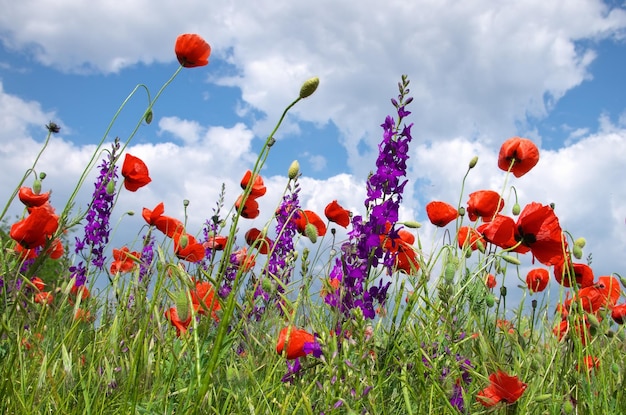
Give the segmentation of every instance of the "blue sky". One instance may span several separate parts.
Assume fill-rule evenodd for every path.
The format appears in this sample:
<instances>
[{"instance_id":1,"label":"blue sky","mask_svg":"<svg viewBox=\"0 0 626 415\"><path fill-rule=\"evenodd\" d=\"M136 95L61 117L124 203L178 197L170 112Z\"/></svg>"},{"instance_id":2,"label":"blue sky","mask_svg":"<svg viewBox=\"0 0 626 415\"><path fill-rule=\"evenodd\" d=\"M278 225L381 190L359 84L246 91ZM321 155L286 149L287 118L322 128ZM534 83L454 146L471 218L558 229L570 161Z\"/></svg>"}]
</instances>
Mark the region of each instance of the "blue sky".
<instances>
[{"instance_id":1,"label":"blue sky","mask_svg":"<svg viewBox=\"0 0 626 415\"><path fill-rule=\"evenodd\" d=\"M588 240L597 274L626 273L623 253L626 248L626 79L626 8L618 2L604 3L598 0L499 2L488 1L390 2L383 8L373 0L358 3L326 0L315 3L261 0L248 5L237 1L184 0L173 5L166 1L128 0L122 9L103 0L91 2L25 0L4 5L0 25L0 117L5 127L0 132L0 195L3 201L16 184L15 171L25 171L46 134L43 125L52 119L64 126L40 162L48 174L46 181L61 205L94 145L99 141L118 106L137 84L145 84L153 95L177 68L172 44L179 33L193 32L202 35L214 48L207 68L184 69L156 104L153 124L140 128L128 151L147 161L154 183L133 195L123 194L118 202L120 211L152 207L162 199L171 215L182 214L182 198L191 200L189 221L199 231L202 221L209 215L223 181L231 191L226 200L236 199L238 179L253 164L256 152L285 107L296 96L303 81L312 76L321 77L317 94L297 105L281 129L263 174L271 188L262 207L270 212L279 199L291 160L298 159L303 169L302 196L304 207L321 210L332 199L361 214L366 174L372 169L384 116L393 110L388 100L397 94L396 83L404 72L411 78L413 143L407 192L403 212L404 218L427 222L423 207L431 199L457 202L466 163L476 154L481 160L469 179L462 200L466 201L468 192L485 188L501 190L504 177L494 164L500 144L514 134L531 138L541 147L541 162L531 173L513 182L523 204L533 201L556 204L563 227ZM142 91L127 106L110 134L127 139L148 99ZM136 236L142 224L137 216L123 219L121 229ZM438 236L427 226L420 231L422 239L436 243ZM80 200L85 204L91 189L86 189Z\"/></svg>"}]
</instances>

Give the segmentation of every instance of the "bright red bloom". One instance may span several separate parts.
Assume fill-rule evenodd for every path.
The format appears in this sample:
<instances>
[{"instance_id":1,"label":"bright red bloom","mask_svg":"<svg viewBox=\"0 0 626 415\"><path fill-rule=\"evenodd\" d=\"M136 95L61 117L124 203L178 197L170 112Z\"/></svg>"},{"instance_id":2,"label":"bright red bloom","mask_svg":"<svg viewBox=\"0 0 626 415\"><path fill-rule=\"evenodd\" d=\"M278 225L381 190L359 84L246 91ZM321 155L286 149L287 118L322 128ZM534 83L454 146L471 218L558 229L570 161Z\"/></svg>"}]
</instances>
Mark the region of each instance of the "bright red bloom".
<instances>
[{"instance_id":1,"label":"bright red bloom","mask_svg":"<svg viewBox=\"0 0 626 415\"><path fill-rule=\"evenodd\" d=\"M585 264L579 263L571 264L571 266L566 266L565 263L570 264L569 257L565 257L564 260L554 265L554 276L558 283L565 287L570 287L572 280L576 281L577 285L582 288L593 285L595 277L592 268Z\"/></svg>"},{"instance_id":2,"label":"bright red bloom","mask_svg":"<svg viewBox=\"0 0 626 415\"><path fill-rule=\"evenodd\" d=\"M243 207L241 211L241 217L248 219L253 219L259 216L260 212L259 209L259 205L255 198L249 195L245 200ZM244 195L242 193L239 197L235 203L235 209L239 210Z\"/></svg>"},{"instance_id":3,"label":"bright red bloom","mask_svg":"<svg viewBox=\"0 0 626 415\"><path fill-rule=\"evenodd\" d=\"M177 37L175 45L175 53L179 62L182 66L187 68L205 66L209 63L208 59L211 52L211 48L209 44L197 34L182 34Z\"/></svg>"},{"instance_id":4,"label":"bright red bloom","mask_svg":"<svg viewBox=\"0 0 626 415\"><path fill-rule=\"evenodd\" d=\"M113 249L113 261L110 267L110 271L112 274L129 272L134 269L141 255L140 253L134 251L130 252L128 247L125 246L120 249Z\"/></svg>"},{"instance_id":5,"label":"bright red bloom","mask_svg":"<svg viewBox=\"0 0 626 415\"><path fill-rule=\"evenodd\" d=\"M256 198L263 196L267 190L263 180L260 175L255 175L250 190L249 196ZM240 184L241 188L245 190L249 184L252 177L252 172L249 170L247 170L242 179Z\"/></svg>"},{"instance_id":6,"label":"bright red bloom","mask_svg":"<svg viewBox=\"0 0 626 415\"><path fill-rule=\"evenodd\" d=\"M484 247L485 241L482 235L473 228L466 226L459 228L457 237L459 248L462 249L466 246L469 246L472 251L477 250L480 242Z\"/></svg>"},{"instance_id":7,"label":"bright red bloom","mask_svg":"<svg viewBox=\"0 0 626 415\"><path fill-rule=\"evenodd\" d=\"M73 285L70 291L71 295L76 298L80 295L81 301L83 301L87 300L90 296L90 292L88 288L86 286L82 285L78 286L79 285Z\"/></svg>"},{"instance_id":8,"label":"bright red bloom","mask_svg":"<svg viewBox=\"0 0 626 415\"><path fill-rule=\"evenodd\" d=\"M270 248L273 244L273 241L266 236L263 236L261 230L256 228L252 228L245 233L245 239L249 246L253 246L253 244L260 254L267 255L269 252Z\"/></svg>"},{"instance_id":9,"label":"bright red bloom","mask_svg":"<svg viewBox=\"0 0 626 415\"><path fill-rule=\"evenodd\" d=\"M296 225L298 232L304 235L305 233L306 224L311 223L316 228L318 236L325 236L327 229L325 224L319 216L315 212L308 210L303 210L299 212L299 216L296 220Z\"/></svg>"},{"instance_id":10,"label":"bright red bloom","mask_svg":"<svg viewBox=\"0 0 626 415\"><path fill-rule=\"evenodd\" d=\"M469 199L467 203L467 213L471 221L475 221L480 217L485 222L489 222L498 213L504 208L504 201L497 192L490 190L481 190L472 193L469 195Z\"/></svg>"},{"instance_id":11,"label":"bright red bloom","mask_svg":"<svg viewBox=\"0 0 626 415\"><path fill-rule=\"evenodd\" d=\"M501 147L498 158L498 167L504 171L509 171L509 167L515 177L521 177L533 168L539 162L539 151L536 145L529 139L517 137L512 137L504 142ZM513 163L512 168L510 163Z\"/></svg>"},{"instance_id":12,"label":"bright red bloom","mask_svg":"<svg viewBox=\"0 0 626 415\"><path fill-rule=\"evenodd\" d=\"M18 196L21 202L28 207L34 207L41 206L47 202L48 202L50 195L49 191L45 193L35 194L30 187L20 187L18 194Z\"/></svg>"},{"instance_id":13,"label":"bright red bloom","mask_svg":"<svg viewBox=\"0 0 626 415\"><path fill-rule=\"evenodd\" d=\"M459 216L458 210L453 206L445 202L439 201L431 201L426 205L426 209L427 215L431 223L436 226L441 227L445 226L454 220Z\"/></svg>"},{"instance_id":14,"label":"bright red bloom","mask_svg":"<svg viewBox=\"0 0 626 415\"><path fill-rule=\"evenodd\" d=\"M124 179L124 186L128 191L134 192L152 181L149 175L148 169L145 163L140 159L127 153L125 157L121 172Z\"/></svg>"},{"instance_id":15,"label":"bright red bloom","mask_svg":"<svg viewBox=\"0 0 626 415\"><path fill-rule=\"evenodd\" d=\"M175 234L180 234L184 232L184 225L180 220L167 216L163 215L164 211L164 205L162 201L152 210L143 207L142 216L150 226L154 226L159 230L172 239Z\"/></svg>"},{"instance_id":16,"label":"bright red bloom","mask_svg":"<svg viewBox=\"0 0 626 415\"><path fill-rule=\"evenodd\" d=\"M534 202L527 205L520 214L516 223L509 216L497 215L491 222L481 225L478 229L488 241L504 249L515 247L514 252L523 253L531 252L538 261L545 265L556 265L564 260L564 237L558 219L554 213L553 209L549 206Z\"/></svg>"},{"instance_id":17,"label":"bright red bloom","mask_svg":"<svg viewBox=\"0 0 626 415\"><path fill-rule=\"evenodd\" d=\"M215 296L213 287L210 283L205 281L206 282L196 282L195 289L190 292L194 309L199 314L204 315L210 312L213 319L217 320L218 319L216 311L220 310L221 308L220 304Z\"/></svg>"},{"instance_id":18,"label":"bright red bloom","mask_svg":"<svg viewBox=\"0 0 626 415\"><path fill-rule=\"evenodd\" d=\"M41 278L37 277L33 277L31 280L31 282L35 287L38 291L42 291L45 289L45 285L46 285Z\"/></svg>"},{"instance_id":19,"label":"bright red bloom","mask_svg":"<svg viewBox=\"0 0 626 415\"><path fill-rule=\"evenodd\" d=\"M486 277L485 282L486 286L490 289L492 289L496 287L497 283L497 281L494 275L492 274L488 274Z\"/></svg>"},{"instance_id":20,"label":"bright red bloom","mask_svg":"<svg viewBox=\"0 0 626 415\"><path fill-rule=\"evenodd\" d=\"M16 241L26 249L32 249L44 245L49 238L55 233L58 227L59 217L54 212L49 203L40 206L29 208L29 215L24 219L12 225L10 232L10 237Z\"/></svg>"},{"instance_id":21,"label":"bright red bloom","mask_svg":"<svg viewBox=\"0 0 626 415\"><path fill-rule=\"evenodd\" d=\"M586 355L585 357L584 355L583 362L584 366L582 366L588 370L586 371L592 371L590 370L595 369L599 368L600 364L600 360L596 357L590 355ZM577 363L577 370L581 369Z\"/></svg>"},{"instance_id":22,"label":"bright red bloom","mask_svg":"<svg viewBox=\"0 0 626 415\"><path fill-rule=\"evenodd\" d=\"M526 383L521 382L517 376L510 376L499 369L497 372L489 376L490 384L489 386L478 393L477 399L483 406L488 407L495 406L498 402L503 401L510 404L518 400L521 396L527 387Z\"/></svg>"},{"instance_id":23,"label":"bright red bloom","mask_svg":"<svg viewBox=\"0 0 626 415\"><path fill-rule=\"evenodd\" d=\"M529 271L526 277L526 283L528 288L533 292L540 292L544 290L547 286L549 282L549 274L548 270L541 268L536 268Z\"/></svg>"},{"instance_id":24,"label":"bright red bloom","mask_svg":"<svg viewBox=\"0 0 626 415\"><path fill-rule=\"evenodd\" d=\"M345 209L335 200L326 206L324 213L328 220L337 224L345 228L350 224L350 219L351 215L349 210Z\"/></svg>"},{"instance_id":25,"label":"bright red bloom","mask_svg":"<svg viewBox=\"0 0 626 415\"><path fill-rule=\"evenodd\" d=\"M191 313L187 316L185 320L181 320L175 307L172 307L164 313L165 316L176 329L176 333L177 337L179 337L187 332L187 328L191 322Z\"/></svg>"},{"instance_id":26,"label":"bright red bloom","mask_svg":"<svg viewBox=\"0 0 626 415\"><path fill-rule=\"evenodd\" d=\"M56 238L53 242L52 240L51 246L47 249L46 254L52 259L58 259L62 257L64 253L64 248L62 243L60 239Z\"/></svg>"},{"instance_id":27,"label":"bright red bloom","mask_svg":"<svg viewBox=\"0 0 626 415\"><path fill-rule=\"evenodd\" d=\"M224 236L216 235L218 236L213 236L209 237L207 241L203 244L205 248L206 249L210 249L219 251L224 250L228 242L228 237Z\"/></svg>"},{"instance_id":28,"label":"bright red bloom","mask_svg":"<svg viewBox=\"0 0 626 415\"><path fill-rule=\"evenodd\" d=\"M292 326L291 329L289 327L285 327L280 331L276 349L277 354L282 354L284 350L286 358L290 360L305 356L307 353L305 350L305 344L315 342L315 336L302 329L299 329Z\"/></svg>"},{"instance_id":29,"label":"bright red bloom","mask_svg":"<svg viewBox=\"0 0 626 415\"><path fill-rule=\"evenodd\" d=\"M205 258L206 252L203 244L198 242L194 236L187 234L178 233L173 236L174 244L174 251L176 256L180 259L191 262L198 262Z\"/></svg>"},{"instance_id":30,"label":"bright red bloom","mask_svg":"<svg viewBox=\"0 0 626 415\"><path fill-rule=\"evenodd\" d=\"M50 292L43 292L43 291L35 294L34 298L34 302L37 303L45 305L50 305L53 301L53 294Z\"/></svg>"},{"instance_id":31,"label":"bright red bloom","mask_svg":"<svg viewBox=\"0 0 626 415\"><path fill-rule=\"evenodd\" d=\"M244 247L237 251L233 252L231 257L232 261L232 264L237 266L242 267L242 272L247 272L251 270L256 264L255 260L255 256L247 253L247 248Z\"/></svg>"},{"instance_id":32,"label":"bright red bloom","mask_svg":"<svg viewBox=\"0 0 626 415\"><path fill-rule=\"evenodd\" d=\"M612 311L611 316L614 321L619 324L623 324L626 320L626 304L621 304L613 307Z\"/></svg>"},{"instance_id":33,"label":"bright red bloom","mask_svg":"<svg viewBox=\"0 0 626 415\"><path fill-rule=\"evenodd\" d=\"M415 240L415 235L411 232L405 229L399 229L395 238L388 235L382 235L380 236L383 249L389 252L395 253L394 268L397 271L402 271L409 275L415 275L420 268L417 252L413 247ZM389 232L391 228L391 224L387 222L387 232Z\"/></svg>"}]
</instances>

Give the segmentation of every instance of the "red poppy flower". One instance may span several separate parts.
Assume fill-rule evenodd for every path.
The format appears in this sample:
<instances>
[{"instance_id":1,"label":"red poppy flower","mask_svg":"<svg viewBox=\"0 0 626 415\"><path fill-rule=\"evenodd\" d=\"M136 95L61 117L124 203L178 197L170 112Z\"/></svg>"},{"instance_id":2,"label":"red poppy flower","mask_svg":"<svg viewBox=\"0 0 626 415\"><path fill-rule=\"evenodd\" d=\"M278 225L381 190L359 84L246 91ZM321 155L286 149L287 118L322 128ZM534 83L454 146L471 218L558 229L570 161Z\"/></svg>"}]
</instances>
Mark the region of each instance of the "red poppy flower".
<instances>
[{"instance_id":1,"label":"red poppy flower","mask_svg":"<svg viewBox=\"0 0 626 415\"><path fill-rule=\"evenodd\" d=\"M241 217L248 219L253 219L259 216L260 212L259 209L259 205L255 198L249 195L245 200L244 204L241 211ZM239 197L235 203L235 209L239 210L244 195L242 193Z\"/></svg>"},{"instance_id":2,"label":"red poppy flower","mask_svg":"<svg viewBox=\"0 0 626 415\"><path fill-rule=\"evenodd\" d=\"M46 254L52 259L58 259L62 257L64 253L64 247L60 239L56 238L58 239L53 240L50 247L46 250Z\"/></svg>"},{"instance_id":3,"label":"red poppy flower","mask_svg":"<svg viewBox=\"0 0 626 415\"><path fill-rule=\"evenodd\" d=\"M194 236L187 234L178 233L173 236L174 244L174 251L176 256L180 259L191 262L198 262L205 258L206 252L202 243L198 243Z\"/></svg>"},{"instance_id":4,"label":"red poppy flower","mask_svg":"<svg viewBox=\"0 0 626 415\"><path fill-rule=\"evenodd\" d=\"M46 285L41 278L37 277L33 277L31 280L31 282L35 287L37 290L38 291L42 291L44 290Z\"/></svg>"},{"instance_id":5,"label":"red poppy flower","mask_svg":"<svg viewBox=\"0 0 626 415\"><path fill-rule=\"evenodd\" d=\"M197 34L182 34L177 37L175 45L175 53L179 62L182 66L187 68L205 66L209 63L208 59L211 52L211 48L209 44Z\"/></svg>"},{"instance_id":6,"label":"red poppy flower","mask_svg":"<svg viewBox=\"0 0 626 415\"><path fill-rule=\"evenodd\" d=\"M79 295L81 299L81 301L85 301L86 300L90 297L90 292L88 288L86 286L82 285L75 285L77 284L73 285L70 291L71 296L75 297L76 299Z\"/></svg>"},{"instance_id":7,"label":"red poppy flower","mask_svg":"<svg viewBox=\"0 0 626 415\"><path fill-rule=\"evenodd\" d=\"M337 224L345 228L350 224L350 219L351 215L349 210L345 209L335 200L326 206L324 213L328 220Z\"/></svg>"},{"instance_id":8,"label":"red poppy flower","mask_svg":"<svg viewBox=\"0 0 626 415\"><path fill-rule=\"evenodd\" d=\"M20 258L24 260L29 259L33 259L37 257L37 251L34 249L28 249L17 243L14 249L14 250L20 257Z\"/></svg>"},{"instance_id":9,"label":"red poppy flower","mask_svg":"<svg viewBox=\"0 0 626 415\"><path fill-rule=\"evenodd\" d=\"M171 238L176 234L184 233L184 225L180 220L167 216L163 215L164 211L164 205L162 201L152 210L143 207L142 216L150 226L154 226L164 234Z\"/></svg>"},{"instance_id":10,"label":"red poppy flower","mask_svg":"<svg viewBox=\"0 0 626 415\"><path fill-rule=\"evenodd\" d=\"M504 142L501 147L498 158L498 167L504 171L511 171L515 177L521 177L533 168L539 162L539 152L537 146L529 139L517 137L512 137Z\"/></svg>"},{"instance_id":11,"label":"red poppy flower","mask_svg":"<svg viewBox=\"0 0 626 415\"><path fill-rule=\"evenodd\" d=\"M218 251L224 250L228 242L228 238L229 237L217 235L219 236L212 236L208 238L208 239L203 245L206 249L210 249Z\"/></svg>"},{"instance_id":12,"label":"red poppy flower","mask_svg":"<svg viewBox=\"0 0 626 415\"><path fill-rule=\"evenodd\" d=\"M265 195L267 189L261 176L259 175L255 175L250 190L249 196L252 196L253 198L257 198ZM242 179L240 184L241 188L245 190L248 186L252 177L252 172L249 170L247 170Z\"/></svg>"},{"instance_id":13,"label":"red poppy flower","mask_svg":"<svg viewBox=\"0 0 626 415\"><path fill-rule=\"evenodd\" d=\"M565 257L562 261L554 265L554 276L558 283L565 287L571 287L571 281L576 281L576 284L581 288L592 286L595 278L592 268L585 264L581 263L576 263L569 266L564 264L570 264L569 257Z\"/></svg>"},{"instance_id":14,"label":"red poppy flower","mask_svg":"<svg viewBox=\"0 0 626 415\"><path fill-rule=\"evenodd\" d=\"M564 237L558 219L554 213L553 209L549 206L534 202L527 205L520 214L516 223L510 218L499 214L489 223L480 226L479 230L488 241L506 249L516 246L513 252L524 253L530 251L537 260L547 266L558 264L564 260Z\"/></svg>"},{"instance_id":15,"label":"red poppy flower","mask_svg":"<svg viewBox=\"0 0 626 415\"><path fill-rule=\"evenodd\" d=\"M249 246L253 246L257 249L260 254L267 255L269 252L270 248L273 244L273 241L266 236L263 236L261 230L256 228L252 228L245 233L245 239Z\"/></svg>"},{"instance_id":16,"label":"red poppy flower","mask_svg":"<svg viewBox=\"0 0 626 415\"><path fill-rule=\"evenodd\" d=\"M455 207L445 202L439 201L430 201L426 206L426 212L429 219L432 224L439 227L443 227L445 226L454 220L459 216L458 211Z\"/></svg>"},{"instance_id":17,"label":"red poppy flower","mask_svg":"<svg viewBox=\"0 0 626 415\"><path fill-rule=\"evenodd\" d=\"M292 326L291 328L285 327L280 331L276 348L276 352L280 355L284 351L287 359L292 360L306 355L305 344L315 342L315 336L302 329L299 329Z\"/></svg>"},{"instance_id":18,"label":"red poppy flower","mask_svg":"<svg viewBox=\"0 0 626 415\"><path fill-rule=\"evenodd\" d=\"M239 250L232 253L231 259L231 263L236 266L242 267L242 272L247 272L251 270L256 264L255 260L255 256L247 253L247 248L244 247Z\"/></svg>"},{"instance_id":19,"label":"red poppy flower","mask_svg":"<svg viewBox=\"0 0 626 415\"><path fill-rule=\"evenodd\" d=\"M488 274L485 279L485 283L488 288L491 289L495 288L497 285L497 281L494 275L492 274Z\"/></svg>"},{"instance_id":20,"label":"red poppy flower","mask_svg":"<svg viewBox=\"0 0 626 415\"><path fill-rule=\"evenodd\" d=\"M540 292L544 290L547 286L549 281L549 274L548 270L541 268L536 268L529 271L526 277L526 283L528 288L533 292Z\"/></svg>"},{"instance_id":21,"label":"red poppy flower","mask_svg":"<svg viewBox=\"0 0 626 415\"><path fill-rule=\"evenodd\" d=\"M199 314L204 315L210 312L212 317L216 320L218 319L216 311L220 310L221 306L214 296L214 291L213 287L210 283L205 281L206 282L196 282L195 289L191 291L192 304L195 311Z\"/></svg>"},{"instance_id":22,"label":"red poppy flower","mask_svg":"<svg viewBox=\"0 0 626 415\"><path fill-rule=\"evenodd\" d=\"M41 206L47 202L48 202L50 195L49 191L45 193L35 194L30 187L20 187L18 194L18 196L21 202L28 207L34 207Z\"/></svg>"},{"instance_id":23,"label":"red poppy flower","mask_svg":"<svg viewBox=\"0 0 626 415\"><path fill-rule=\"evenodd\" d=\"M50 292L43 292L43 291L35 294L34 298L34 302L37 303L44 305L50 305L53 301L53 294Z\"/></svg>"},{"instance_id":24,"label":"red poppy flower","mask_svg":"<svg viewBox=\"0 0 626 415\"><path fill-rule=\"evenodd\" d=\"M485 222L489 222L498 213L504 208L504 201L497 192L490 190L481 190L472 193L469 195L469 199L467 203L467 213L471 221L475 221L480 217Z\"/></svg>"},{"instance_id":25,"label":"red poppy flower","mask_svg":"<svg viewBox=\"0 0 626 415\"><path fill-rule=\"evenodd\" d=\"M395 258L394 265L395 270L402 271L408 275L415 275L420 268L417 252L411 245L404 242L400 242Z\"/></svg>"},{"instance_id":26,"label":"red poppy flower","mask_svg":"<svg viewBox=\"0 0 626 415\"><path fill-rule=\"evenodd\" d=\"M581 318L579 317L576 323L573 324L574 332L578 335L583 346L587 344L587 341L590 335L590 324L586 318ZM554 335L558 337L559 341L562 341L565 336L570 332L571 326L568 319L563 319L553 330Z\"/></svg>"},{"instance_id":27,"label":"red poppy flower","mask_svg":"<svg viewBox=\"0 0 626 415\"><path fill-rule=\"evenodd\" d=\"M113 261L110 267L110 271L112 274L129 272L133 270L137 264L137 260L139 259L141 254L134 251L130 252L128 247L125 246L120 249L113 249Z\"/></svg>"},{"instance_id":28,"label":"red poppy flower","mask_svg":"<svg viewBox=\"0 0 626 415\"><path fill-rule=\"evenodd\" d=\"M609 308L614 306L620 298L621 294L620 282L617 278L610 276L600 276L597 283L593 285L598 289L605 300L605 304L603 304Z\"/></svg>"},{"instance_id":29,"label":"red poppy flower","mask_svg":"<svg viewBox=\"0 0 626 415\"><path fill-rule=\"evenodd\" d=\"M626 320L626 304L621 304L613 307L612 311L611 316L614 321L619 324L623 324Z\"/></svg>"},{"instance_id":30,"label":"red poppy flower","mask_svg":"<svg viewBox=\"0 0 626 415\"><path fill-rule=\"evenodd\" d=\"M16 241L26 249L32 249L44 245L46 242L57 230L59 217L54 212L49 203L40 206L29 208L29 215L24 219L12 225L10 232L10 237Z\"/></svg>"},{"instance_id":31,"label":"red poppy flower","mask_svg":"<svg viewBox=\"0 0 626 415\"><path fill-rule=\"evenodd\" d=\"M490 384L489 386L478 393L477 399L483 406L488 407L495 406L498 402L503 401L510 404L518 400L521 396L527 387L526 383L521 382L517 376L510 376L499 369L497 372L489 376Z\"/></svg>"},{"instance_id":32,"label":"red poppy flower","mask_svg":"<svg viewBox=\"0 0 626 415\"><path fill-rule=\"evenodd\" d=\"M596 357L590 355L586 355L583 359L583 367L587 369L587 371L592 371L590 370L595 369L599 368L600 364L600 360ZM580 366L577 364L576 366L577 370L580 370Z\"/></svg>"},{"instance_id":33,"label":"red poppy flower","mask_svg":"<svg viewBox=\"0 0 626 415\"><path fill-rule=\"evenodd\" d=\"M187 332L187 328L191 322L191 314L188 315L185 320L181 320L175 307L172 307L164 313L165 316L176 329L176 333L177 337L179 337Z\"/></svg>"},{"instance_id":34,"label":"red poppy flower","mask_svg":"<svg viewBox=\"0 0 626 415\"><path fill-rule=\"evenodd\" d=\"M325 224L319 216L314 212L310 210L301 210L299 214L298 218L295 219L298 232L303 235L305 234L305 229L307 224L310 223L316 228L317 232L317 236L325 236L327 229Z\"/></svg>"},{"instance_id":35,"label":"red poppy flower","mask_svg":"<svg viewBox=\"0 0 626 415\"><path fill-rule=\"evenodd\" d=\"M135 192L135 191L151 182L148 169L145 163L140 159L127 153L125 157L121 172L124 179L124 187L131 192Z\"/></svg>"},{"instance_id":36,"label":"red poppy flower","mask_svg":"<svg viewBox=\"0 0 626 415\"><path fill-rule=\"evenodd\" d=\"M464 247L469 246L471 250L476 251L481 243L484 247L485 241L482 235L473 228L466 226L459 228L457 237L458 243L460 249L464 249Z\"/></svg>"}]
</instances>

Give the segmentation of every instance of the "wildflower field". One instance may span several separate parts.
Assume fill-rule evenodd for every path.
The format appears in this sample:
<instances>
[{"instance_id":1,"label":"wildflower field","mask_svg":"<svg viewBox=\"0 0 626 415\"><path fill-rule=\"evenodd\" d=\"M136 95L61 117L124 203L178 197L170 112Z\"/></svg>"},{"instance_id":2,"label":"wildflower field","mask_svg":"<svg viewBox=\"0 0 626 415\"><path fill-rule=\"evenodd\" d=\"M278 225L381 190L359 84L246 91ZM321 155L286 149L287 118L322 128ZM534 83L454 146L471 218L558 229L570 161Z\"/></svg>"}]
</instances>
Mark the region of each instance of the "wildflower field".
<instances>
[{"instance_id":1,"label":"wildflower field","mask_svg":"<svg viewBox=\"0 0 626 415\"><path fill-rule=\"evenodd\" d=\"M240 189L221 189L239 195L232 206L216 199L202 229L187 229L187 218L167 216L167 205L143 206L139 189L150 184L149 166L126 150L138 128L151 128L154 105L175 77L208 65L211 47L196 33L178 36L174 50L181 66L150 101L129 138L111 140L119 108L68 200L56 200L36 162L17 180L14 195L2 204L0 236L0 407L3 413L112 414L626 414L623 379L626 374L624 322L626 318L625 279L618 273L596 276L584 251L585 239L560 226L558 208L541 199L520 207L511 189L524 187L524 175L542 160L537 146L529 138L503 138L496 168L507 172L501 191L465 188L466 179L481 160L467 160L467 174L459 179L459 200L432 201L426 205L427 224L400 215L411 141L412 114L409 76L402 76L391 96L390 115L382 121L379 155L364 186L367 196L359 213L343 208L341 200L329 200L323 213L302 209L299 199L301 173L297 160L289 165L283 195L270 212L260 210L258 200L267 196L262 170L276 142L274 137L288 111L302 99L313 99L321 79L307 79L268 136L254 164L242 167ZM110 217L120 195L134 199L144 225L136 243L112 247ZM78 206L75 197L95 168L98 174L89 206ZM419 231L426 227L436 227L435 240L422 240ZM51 121L41 153L60 127ZM19 219L6 214L14 203L24 205ZM262 230L249 225L249 219L265 218ZM559 292L546 292L551 280Z\"/></svg>"}]
</instances>

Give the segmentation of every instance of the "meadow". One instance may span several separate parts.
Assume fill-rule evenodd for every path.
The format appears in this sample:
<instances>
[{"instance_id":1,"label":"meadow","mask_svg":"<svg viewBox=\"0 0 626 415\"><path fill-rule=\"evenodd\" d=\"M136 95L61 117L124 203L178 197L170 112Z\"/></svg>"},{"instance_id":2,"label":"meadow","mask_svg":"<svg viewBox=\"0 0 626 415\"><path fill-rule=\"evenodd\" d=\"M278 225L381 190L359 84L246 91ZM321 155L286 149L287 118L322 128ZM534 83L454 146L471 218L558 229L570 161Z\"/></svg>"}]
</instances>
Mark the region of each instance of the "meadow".
<instances>
[{"instance_id":1,"label":"meadow","mask_svg":"<svg viewBox=\"0 0 626 415\"><path fill-rule=\"evenodd\" d=\"M126 150L139 128L150 128L154 105L175 78L208 65L211 48L198 34L183 34L176 39L175 52L180 65L149 102L133 133L124 139L109 140L122 102L68 200L55 200L35 159L0 212L0 398L2 413L121 414L626 414L624 390L626 302L622 290L626 282L619 274L594 275L584 238L560 226L557 209L541 199L520 207L512 188L524 187L524 175L541 161L539 149L531 140L520 137L503 138L497 167L507 173L501 191L466 188L465 181L480 160L467 160L467 174L460 179L461 193L456 201L430 201L426 206L427 224L399 216L411 146L410 78L402 75L390 101L390 114L382 123L378 158L363 186L367 189L362 215L342 207L342 200L330 200L322 213L301 208L299 199L301 171L297 160L287 169L284 193L273 212L260 211L258 200L267 194L261 170L277 144L274 137L288 111L302 99L314 99L320 78L305 80L262 147L254 165L242 166L240 189L223 189L199 235L186 232L186 217L168 216L165 204L140 207L144 227L138 243L111 247L111 215L121 192L132 193L151 183L149 166ZM93 185L93 196L88 206L76 205L79 188ZM435 227L436 240L421 240L420 228ZM40 154L60 127L51 121ZM6 214L15 203L24 206L19 219ZM247 220L266 217L263 229L249 227ZM224 203L225 192L238 192L233 206ZM95 184L85 182L94 169L99 173Z\"/></svg>"}]
</instances>

